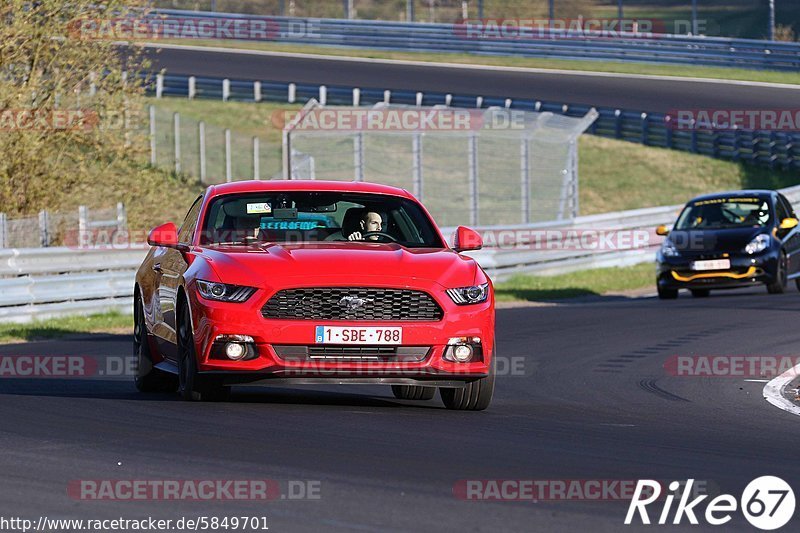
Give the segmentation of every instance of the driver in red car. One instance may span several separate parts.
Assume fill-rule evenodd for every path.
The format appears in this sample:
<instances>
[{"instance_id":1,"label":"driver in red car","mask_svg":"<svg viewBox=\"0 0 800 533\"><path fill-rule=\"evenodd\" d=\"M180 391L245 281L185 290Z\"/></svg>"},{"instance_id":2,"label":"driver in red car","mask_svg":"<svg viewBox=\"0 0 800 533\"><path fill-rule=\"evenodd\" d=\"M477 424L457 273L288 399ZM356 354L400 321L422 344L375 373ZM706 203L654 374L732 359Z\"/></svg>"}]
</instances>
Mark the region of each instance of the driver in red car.
<instances>
[{"instance_id":1,"label":"driver in red car","mask_svg":"<svg viewBox=\"0 0 800 533\"><path fill-rule=\"evenodd\" d=\"M359 226L362 231L355 231L348 236L348 240L352 241L357 240L365 240L362 235L362 233L377 232L381 232L383 223L381 215L373 211L367 211L359 221ZM366 240L377 240L379 236L373 235L366 237Z\"/></svg>"}]
</instances>

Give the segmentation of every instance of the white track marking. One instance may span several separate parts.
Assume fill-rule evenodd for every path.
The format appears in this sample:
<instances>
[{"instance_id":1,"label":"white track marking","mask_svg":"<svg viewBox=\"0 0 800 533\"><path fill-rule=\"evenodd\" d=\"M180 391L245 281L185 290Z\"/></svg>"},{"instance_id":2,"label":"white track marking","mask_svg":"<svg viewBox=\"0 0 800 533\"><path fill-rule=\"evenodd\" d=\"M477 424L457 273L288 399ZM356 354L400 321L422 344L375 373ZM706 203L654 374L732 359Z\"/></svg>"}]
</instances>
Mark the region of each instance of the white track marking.
<instances>
[{"instance_id":1,"label":"white track marking","mask_svg":"<svg viewBox=\"0 0 800 533\"><path fill-rule=\"evenodd\" d=\"M538 68L453 63L387 59L367 58L318 54L282 52L208 46L183 45L147 42L141 44L147 48L159 48L177 50L202 51L208 52L281 57L319 59L323 60L360 63L372 63L392 65L426 66L430 67L475 70L500 71L567 75L573 76L597 77L702 83L800 90L800 85L762 82L738 80L637 74ZM127 45L127 42L120 41L115 44Z\"/></svg>"},{"instance_id":2,"label":"white track marking","mask_svg":"<svg viewBox=\"0 0 800 533\"><path fill-rule=\"evenodd\" d=\"M781 409L796 415L800 416L800 406L786 399L783 395L783 391L794 378L798 376L798 372L800 372L800 364L788 370L779 376L770 381L763 389L763 396L769 403Z\"/></svg>"}]
</instances>

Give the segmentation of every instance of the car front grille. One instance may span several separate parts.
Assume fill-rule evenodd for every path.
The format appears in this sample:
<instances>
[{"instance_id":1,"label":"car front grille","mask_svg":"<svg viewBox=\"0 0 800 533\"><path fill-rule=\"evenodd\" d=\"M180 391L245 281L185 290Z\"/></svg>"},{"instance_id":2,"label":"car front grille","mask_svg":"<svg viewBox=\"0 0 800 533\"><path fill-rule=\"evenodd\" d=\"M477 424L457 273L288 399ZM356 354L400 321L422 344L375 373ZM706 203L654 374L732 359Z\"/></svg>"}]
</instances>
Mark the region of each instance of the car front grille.
<instances>
[{"instance_id":1,"label":"car front grille","mask_svg":"<svg viewBox=\"0 0 800 533\"><path fill-rule=\"evenodd\" d=\"M262 308L262 315L269 319L375 321L437 321L442 319L443 311L430 295L422 291L402 289L332 287L324 288L308 288L284 289L275 294Z\"/></svg>"},{"instance_id":2,"label":"car front grille","mask_svg":"<svg viewBox=\"0 0 800 533\"><path fill-rule=\"evenodd\" d=\"M273 345L273 349L281 359L293 361L353 361L376 362L420 362L426 358L430 350L430 346L399 346L373 345L349 346L319 345Z\"/></svg>"}]
</instances>

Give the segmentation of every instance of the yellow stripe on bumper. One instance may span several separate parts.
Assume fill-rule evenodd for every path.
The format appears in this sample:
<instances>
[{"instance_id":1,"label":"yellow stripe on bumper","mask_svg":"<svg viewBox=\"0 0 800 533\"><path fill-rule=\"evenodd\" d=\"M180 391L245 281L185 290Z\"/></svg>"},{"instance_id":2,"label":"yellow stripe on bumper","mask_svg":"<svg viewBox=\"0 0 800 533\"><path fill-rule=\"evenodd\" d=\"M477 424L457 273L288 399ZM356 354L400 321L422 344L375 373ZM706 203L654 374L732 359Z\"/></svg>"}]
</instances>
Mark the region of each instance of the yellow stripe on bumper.
<instances>
[{"instance_id":1,"label":"yellow stripe on bumper","mask_svg":"<svg viewBox=\"0 0 800 533\"><path fill-rule=\"evenodd\" d=\"M673 271L670 271L674 279L684 282L688 282L704 278L717 278L721 277L733 279L742 279L751 277L755 275L757 268L751 265L746 272L739 274L732 272L710 272L700 273L688 276L683 276Z\"/></svg>"}]
</instances>

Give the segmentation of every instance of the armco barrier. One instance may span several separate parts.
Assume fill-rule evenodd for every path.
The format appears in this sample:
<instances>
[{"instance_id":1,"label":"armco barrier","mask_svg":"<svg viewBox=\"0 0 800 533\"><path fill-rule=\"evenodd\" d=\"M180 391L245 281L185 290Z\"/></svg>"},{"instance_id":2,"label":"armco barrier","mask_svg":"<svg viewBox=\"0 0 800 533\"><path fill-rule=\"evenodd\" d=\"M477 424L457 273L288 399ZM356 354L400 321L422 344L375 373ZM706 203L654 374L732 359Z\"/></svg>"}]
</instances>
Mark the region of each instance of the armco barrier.
<instances>
[{"instance_id":1,"label":"armco barrier","mask_svg":"<svg viewBox=\"0 0 800 533\"><path fill-rule=\"evenodd\" d=\"M510 38L497 38L490 33L471 32L468 25L290 17L267 17L269 24L267 39L271 41L310 45L382 49L399 51L449 52L529 57L636 62L703 65L726 67L796 71L800 66L800 44L796 43L741 39L663 34L624 34L609 36L593 32L584 32L577 36L568 34L561 30L537 30L531 38L507 28L514 36ZM266 19L251 15L159 9L153 15L173 20L222 19Z\"/></svg>"},{"instance_id":2,"label":"armco barrier","mask_svg":"<svg viewBox=\"0 0 800 533\"><path fill-rule=\"evenodd\" d=\"M587 132L599 136L619 139L651 146L675 149L722 159L746 162L774 168L789 168L800 169L800 131L754 131L750 130L716 131L695 129L685 130L671 127L666 114L598 107L594 107L599 115ZM228 80L227 99L241 101L273 101L302 103L312 98L320 99L322 90L327 105L355 105L353 95L354 87L331 86L258 81L258 93L255 89L256 80ZM522 99L508 99L501 95L466 95L427 92L421 94L421 106L446 105L469 108L494 106L583 117L591 110L591 106ZM380 88L358 88L358 102L363 106L385 101L385 95L388 90L391 103L413 105L418 103L418 92ZM165 75L152 78L147 87L151 95L189 97L190 76ZM225 80L221 78L194 77L195 97L221 99Z\"/></svg>"},{"instance_id":3,"label":"armco barrier","mask_svg":"<svg viewBox=\"0 0 800 533\"><path fill-rule=\"evenodd\" d=\"M135 271L146 254L146 247L121 250L50 248L0 250L0 322L28 322L32 320L75 314L89 314L114 310L131 313ZM513 274L522 272L549 275L593 268L632 265L652 261L660 240L652 239L638 247L632 246L610 250L562 250L556 251L528 249L522 241L519 248L501 249L487 247L471 254L494 280L500 281ZM477 227L477 231L507 231L564 230L617 230L654 229L658 224L672 224L682 206L673 205L578 217L565 221L501 227ZM795 205L800 204L800 185L780 191ZM441 229L447 238L455 232L455 228L447 227Z\"/></svg>"}]
</instances>

